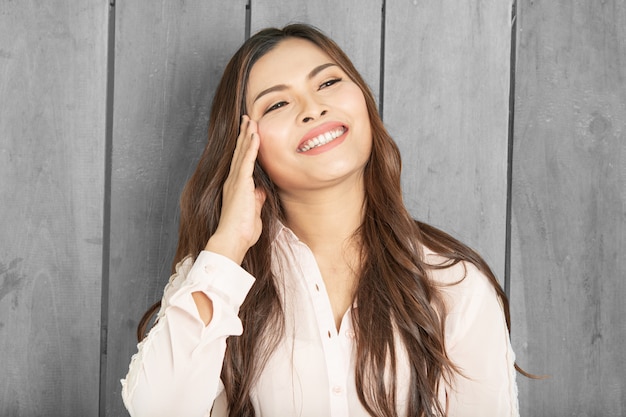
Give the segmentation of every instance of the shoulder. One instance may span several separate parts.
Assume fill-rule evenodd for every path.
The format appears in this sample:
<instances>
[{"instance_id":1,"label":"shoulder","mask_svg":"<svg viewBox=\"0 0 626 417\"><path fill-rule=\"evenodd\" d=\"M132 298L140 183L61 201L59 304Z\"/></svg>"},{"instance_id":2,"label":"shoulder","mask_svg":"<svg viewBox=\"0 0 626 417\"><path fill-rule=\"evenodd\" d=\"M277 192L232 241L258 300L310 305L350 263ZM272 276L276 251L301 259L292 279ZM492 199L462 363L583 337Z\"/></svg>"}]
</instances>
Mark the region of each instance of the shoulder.
<instances>
[{"instance_id":1,"label":"shoulder","mask_svg":"<svg viewBox=\"0 0 626 417\"><path fill-rule=\"evenodd\" d=\"M473 263L465 261L455 262L424 247L423 246L422 252L428 277L435 286L443 292L453 295L465 295L478 292L483 292L491 290L495 293L493 286L485 274L478 269Z\"/></svg>"},{"instance_id":2,"label":"shoulder","mask_svg":"<svg viewBox=\"0 0 626 417\"><path fill-rule=\"evenodd\" d=\"M472 263L464 261L453 263L448 259L425 248L424 255L424 260L427 265L427 272L432 283L441 295L445 306L446 337L449 343L453 343L463 337L465 332L475 326L477 321L490 328L490 321L500 322L503 317L503 308L494 286L487 276Z\"/></svg>"}]
</instances>

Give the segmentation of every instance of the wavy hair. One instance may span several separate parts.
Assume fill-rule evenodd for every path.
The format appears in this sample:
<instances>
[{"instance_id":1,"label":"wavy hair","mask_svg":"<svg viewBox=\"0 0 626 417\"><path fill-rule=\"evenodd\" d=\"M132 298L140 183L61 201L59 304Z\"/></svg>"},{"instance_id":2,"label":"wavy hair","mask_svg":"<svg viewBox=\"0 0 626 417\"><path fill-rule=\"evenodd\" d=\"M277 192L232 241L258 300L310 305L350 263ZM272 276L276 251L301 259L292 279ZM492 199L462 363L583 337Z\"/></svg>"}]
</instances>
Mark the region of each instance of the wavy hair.
<instances>
[{"instance_id":1,"label":"wavy hair","mask_svg":"<svg viewBox=\"0 0 626 417\"><path fill-rule=\"evenodd\" d=\"M312 26L294 23L281 29L270 28L260 31L245 42L228 63L213 99L206 146L195 171L185 187L180 200L181 213L178 244L174 265L188 255L197 256L217 227L221 211L222 187L228 175L242 115L246 114L245 101L249 73L256 61L287 38L300 38L310 41L326 53L363 91L370 121L372 136L372 151L364 173L365 190L364 219L357 233L361 246L361 262L355 295L360 307L351 312L356 335L356 386L360 401L370 414L384 417L396 415L396 353L400 348L406 351L410 366L409 397L407 401L408 414L414 416L444 416L444 407L437 399L440 381L451 379L453 372L459 372L447 357L444 340L445 307L440 292L428 277L427 270L438 267L425 263L419 249L424 246L449 259L448 266L464 261L473 263L488 277L503 303L507 325L510 326L508 301L493 273L478 254L460 242L437 229L413 219L403 203L400 178L401 160L398 148L386 130L379 115L373 94L348 57L333 41ZM255 184L266 191L267 197L261 213L263 230L258 242L248 251L241 266L257 279L240 309L244 330L241 337L229 337L221 376L224 382L230 416L255 416L249 394L272 351L284 334L284 319L277 282L271 271L272 259L271 245L278 221L283 220L283 211L274 185L257 162L253 175ZM150 318L158 307L158 303L144 315L138 329L138 338L142 340Z\"/></svg>"}]
</instances>

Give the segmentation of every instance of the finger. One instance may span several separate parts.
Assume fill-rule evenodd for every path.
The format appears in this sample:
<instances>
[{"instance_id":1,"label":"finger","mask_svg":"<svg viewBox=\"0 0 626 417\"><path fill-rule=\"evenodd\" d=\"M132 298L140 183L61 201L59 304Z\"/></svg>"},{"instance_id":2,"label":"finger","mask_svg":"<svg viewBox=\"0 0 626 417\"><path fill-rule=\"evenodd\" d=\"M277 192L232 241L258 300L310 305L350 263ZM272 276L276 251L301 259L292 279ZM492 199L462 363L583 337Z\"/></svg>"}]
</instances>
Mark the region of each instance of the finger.
<instances>
[{"instance_id":1,"label":"finger","mask_svg":"<svg viewBox=\"0 0 626 417\"><path fill-rule=\"evenodd\" d=\"M240 126L237 139L236 140L236 144L235 151L237 151L241 146L242 142L242 138L245 134L247 127L249 123L249 119L245 114L241 119Z\"/></svg>"},{"instance_id":2,"label":"finger","mask_svg":"<svg viewBox=\"0 0 626 417\"><path fill-rule=\"evenodd\" d=\"M255 121L249 118L248 117L249 122L248 127L249 133L258 133L258 123Z\"/></svg>"},{"instance_id":3,"label":"finger","mask_svg":"<svg viewBox=\"0 0 626 417\"><path fill-rule=\"evenodd\" d=\"M236 145L231 162L231 172L237 169L235 168L240 165L242 150L244 146L245 138L248 133L248 127L250 124L250 120L248 116L244 115L241 122L239 135L237 139Z\"/></svg>"},{"instance_id":4,"label":"finger","mask_svg":"<svg viewBox=\"0 0 626 417\"><path fill-rule=\"evenodd\" d=\"M236 160L233 164L232 169L234 169L245 178L251 178L254 170L254 165L257 157L260 144L260 138L257 131L257 123L248 118L245 129L240 138L240 148L237 153Z\"/></svg>"},{"instance_id":5,"label":"finger","mask_svg":"<svg viewBox=\"0 0 626 417\"><path fill-rule=\"evenodd\" d=\"M258 133L252 133L249 140L246 145L246 149L242 151L242 157L240 169L242 174L246 177L252 176L254 169L255 164L258 154L260 143L260 139Z\"/></svg>"}]
</instances>

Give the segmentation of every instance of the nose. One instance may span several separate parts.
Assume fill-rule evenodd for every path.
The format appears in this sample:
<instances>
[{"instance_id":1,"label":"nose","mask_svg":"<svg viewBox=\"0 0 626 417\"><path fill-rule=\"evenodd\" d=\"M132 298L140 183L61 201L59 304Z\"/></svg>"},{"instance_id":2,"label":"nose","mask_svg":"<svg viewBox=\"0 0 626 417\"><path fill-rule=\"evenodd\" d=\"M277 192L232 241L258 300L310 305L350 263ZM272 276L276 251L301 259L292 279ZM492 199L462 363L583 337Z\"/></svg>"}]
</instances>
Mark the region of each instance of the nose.
<instances>
[{"instance_id":1,"label":"nose","mask_svg":"<svg viewBox=\"0 0 626 417\"><path fill-rule=\"evenodd\" d=\"M303 123L308 123L315 120L324 115L328 112L327 108L322 104L318 102L313 98L308 98L303 101L302 105L302 109L299 118Z\"/></svg>"},{"instance_id":2,"label":"nose","mask_svg":"<svg viewBox=\"0 0 626 417\"><path fill-rule=\"evenodd\" d=\"M310 116L306 116L301 120L305 123L307 123L311 121L315 120L315 117ZM324 110L320 112L320 117L326 114L327 112L328 111Z\"/></svg>"}]
</instances>

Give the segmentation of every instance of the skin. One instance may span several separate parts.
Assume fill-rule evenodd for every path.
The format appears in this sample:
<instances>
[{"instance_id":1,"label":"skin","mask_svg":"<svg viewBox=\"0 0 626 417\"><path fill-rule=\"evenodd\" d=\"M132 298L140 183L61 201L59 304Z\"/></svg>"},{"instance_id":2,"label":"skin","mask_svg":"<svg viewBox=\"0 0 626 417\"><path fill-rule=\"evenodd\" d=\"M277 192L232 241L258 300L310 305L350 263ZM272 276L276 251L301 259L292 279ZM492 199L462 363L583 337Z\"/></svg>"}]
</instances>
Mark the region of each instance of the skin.
<instances>
[{"instance_id":1,"label":"skin","mask_svg":"<svg viewBox=\"0 0 626 417\"><path fill-rule=\"evenodd\" d=\"M255 189L252 175L256 158L276 185L285 212L286 224L313 252L323 277L338 329L345 313L352 303L359 262L359 244L353 236L362 222L364 197L363 172L371 152L371 129L363 93L323 51L309 41L292 38L283 41L254 64L249 77L246 101L249 117L244 115L229 175L224 185L221 218L216 232L209 240L205 249L225 256L240 264L248 249L258 240L262 229L260 215L265 196L261 190ZM298 152L302 140L325 131L338 129L347 128L343 136L325 146L306 152ZM203 292L192 293L202 319L207 325L212 317L212 303Z\"/></svg>"},{"instance_id":2,"label":"skin","mask_svg":"<svg viewBox=\"0 0 626 417\"><path fill-rule=\"evenodd\" d=\"M362 183L361 172L371 153L371 139L370 124L363 94L358 86L318 47L304 39L287 39L256 62L249 76L246 104L250 117L257 122L257 128L261 139L258 158L261 164L278 189L282 202L291 200L304 201L315 195L315 200L319 199L319 192L338 185L356 186ZM303 138L334 130L338 126L348 127L348 131L345 136L327 145L304 152L297 151Z\"/></svg>"}]
</instances>

